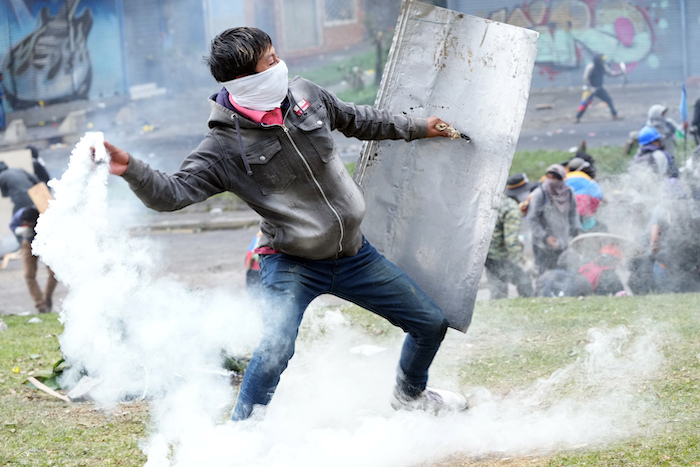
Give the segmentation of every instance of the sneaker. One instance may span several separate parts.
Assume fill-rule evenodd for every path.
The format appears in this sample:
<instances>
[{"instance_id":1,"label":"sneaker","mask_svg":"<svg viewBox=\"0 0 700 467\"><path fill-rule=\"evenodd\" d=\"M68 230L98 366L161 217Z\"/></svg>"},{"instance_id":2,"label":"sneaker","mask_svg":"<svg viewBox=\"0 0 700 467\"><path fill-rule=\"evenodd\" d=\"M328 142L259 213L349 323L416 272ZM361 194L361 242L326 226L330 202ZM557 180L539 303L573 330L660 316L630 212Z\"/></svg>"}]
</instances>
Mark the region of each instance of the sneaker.
<instances>
[{"instance_id":1,"label":"sneaker","mask_svg":"<svg viewBox=\"0 0 700 467\"><path fill-rule=\"evenodd\" d=\"M427 388L416 397L410 397L405 394L395 386L391 405L394 410L406 410L410 411L417 410L425 411L434 415L438 415L449 412L454 412L463 411L468 409L468 404L465 397L457 393L445 390L431 388Z\"/></svg>"}]
</instances>

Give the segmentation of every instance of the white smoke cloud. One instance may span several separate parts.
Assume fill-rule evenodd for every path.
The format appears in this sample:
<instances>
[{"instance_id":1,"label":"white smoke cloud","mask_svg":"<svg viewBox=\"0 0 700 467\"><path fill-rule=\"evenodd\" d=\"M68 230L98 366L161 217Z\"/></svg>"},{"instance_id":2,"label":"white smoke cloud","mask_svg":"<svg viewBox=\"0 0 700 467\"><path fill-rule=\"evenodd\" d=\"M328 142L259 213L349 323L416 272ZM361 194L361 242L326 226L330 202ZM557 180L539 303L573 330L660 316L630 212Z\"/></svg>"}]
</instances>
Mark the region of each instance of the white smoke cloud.
<instances>
[{"instance_id":1,"label":"white smoke cloud","mask_svg":"<svg viewBox=\"0 0 700 467\"><path fill-rule=\"evenodd\" d=\"M142 443L148 458L147 467L232 466L411 466L452 455L479 456L513 456L546 453L578 446L606 443L633 434L649 407L637 394L641 382L659 368L662 361L653 332L635 338L626 327L591 329L585 355L537 383L500 396L482 388L470 388L471 410L438 418L419 412L394 412L389 405L402 337L398 333L379 341L352 327L338 310L309 310L296 353L265 416L234 424L228 420L235 396L228 379L219 369L221 349L237 356L252 351L262 327L257 312L247 300L223 290L189 290L186 286L160 277L158 253L150 239L131 237L121 224L109 216L107 164L93 164L89 148L100 141L99 135L87 134L75 148L66 174L52 185L56 199L39 221L35 250L69 289L60 314L66 328L60 339L62 352L73 366L65 381L75 383L83 370L101 381L91 395L101 407L109 408L125 397L147 397L151 402L151 436ZM431 372L431 381L456 390L450 351L468 352L464 334L451 333Z\"/></svg>"}]
</instances>

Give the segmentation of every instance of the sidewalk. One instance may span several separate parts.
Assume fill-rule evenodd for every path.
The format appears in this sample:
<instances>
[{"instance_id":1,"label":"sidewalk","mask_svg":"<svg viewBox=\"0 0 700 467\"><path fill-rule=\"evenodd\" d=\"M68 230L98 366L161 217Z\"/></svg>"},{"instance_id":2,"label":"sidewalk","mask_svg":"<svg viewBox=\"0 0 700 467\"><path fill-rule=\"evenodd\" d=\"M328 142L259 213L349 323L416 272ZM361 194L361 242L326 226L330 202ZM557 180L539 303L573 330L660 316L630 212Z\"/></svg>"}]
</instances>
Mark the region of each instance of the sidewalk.
<instances>
[{"instance_id":1,"label":"sidewalk","mask_svg":"<svg viewBox=\"0 0 700 467\"><path fill-rule=\"evenodd\" d=\"M216 209L209 211L193 211L165 212L154 212L153 215L143 217L143 224L132 229L136 232L156 231L179 232L195 232L211 230L219 230L243 228L257 226L261 217L251 209L240 209L228 211Z\"/></svg>"}]
</instances>

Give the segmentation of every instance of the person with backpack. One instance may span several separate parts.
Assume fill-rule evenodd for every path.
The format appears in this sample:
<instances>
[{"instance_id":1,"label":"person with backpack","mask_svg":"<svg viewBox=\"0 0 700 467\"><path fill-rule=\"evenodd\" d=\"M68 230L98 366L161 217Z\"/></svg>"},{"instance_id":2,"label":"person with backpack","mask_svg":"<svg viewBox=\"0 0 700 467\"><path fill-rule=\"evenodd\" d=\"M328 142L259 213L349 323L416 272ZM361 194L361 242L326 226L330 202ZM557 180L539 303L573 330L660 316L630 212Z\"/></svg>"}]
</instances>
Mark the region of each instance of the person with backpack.
<instances>
[{"instance_id":1,"label":"person with backpack","mask_svg":"<svg viewBox=\"0 0 700 467\"><path fill-rule=\"evenodd\" d=\"M31 245L36 234L35 229L39 216L39 211L32 205L19 208L13 216L9 226L16 236L21 239L20 251L23 262L24 276L31 296L39 313L50 313L52 310L52 299L53 293L58 283L52 270L47 266L48 276L47 282L43 292L36 279L39 258L33 254Z\"/></svg>"},{"instance_id":2,"label":"person with backpack","mask_svg":"<svg viewBox=\"0 0 700 467\"><path fill-rule=\"evenodd\" d=\"M599 184L588 175L585 170L590 164L581 158L576 157L567 162L567 174L565 183L573 189L576 197L578 211L583 231L598 231L605 230L605 226L601 225L596 219L595 214L603 198L603 191Z\"/></svg>"},{"instance_id":3,"label":"person with backpack","mask_svg":"<svg viewBox=\"0 0 700 467\"><path fill-rule=\"evenodd\" d=\"M560 164L553 164L547 168L545 179L541 185L533 191L528 209L527 218L532 231L533 251L537 270L540 275L548 270L556 268L557 261L562 252L568 248L569 239L577 235L581 230L581 226L577 208L576 198L573 189L564 182L566 175L566 169Z\"/></svg>"},{"instance_id":4,"label":"person with backpack","mask_svg":"<svg viewBox=\"0 0 700 467\"><path fill-rule=\"evenodd\" d=\"M491 294L489 298L494 299L508 298L508 284L513 283L516 287L518 294L522 297L529 297L533 295L532 281L529 275L520 265L523 261L523 247L518 238L520 230L522 215L516 198L509 197L505 193L501 195L501 204L485 264L485 268Z\"/></svg>"},{"instance_id":5,"label":"person with backpack","mask_svg":"<svg viewBox=\"0 0 700 467\"><path fill-rule=\"evenodd\" d=\"M669 118L666 115L668 108L662 105L656 104L649 107L647 119L645 126L653 127L660 134L662 145L665 151L671 158L675 160L675 146L676 132L683 132L687 127L687 122L680 124Z\"/></svg>"},{"instance_id":6,"label":"person with backpack","mask_svg":"<svg viewBox=\"0 0 700 467\"><path fill-rule=\"evenodd\" d=\"M664 149L663 140L661 135L653 126L645 126L639 133L638 138L640 147L631 160L630 168L647 168L662 177L669 178L679 178L679 171L674 160Z\"/></svg>"}]
</instances>

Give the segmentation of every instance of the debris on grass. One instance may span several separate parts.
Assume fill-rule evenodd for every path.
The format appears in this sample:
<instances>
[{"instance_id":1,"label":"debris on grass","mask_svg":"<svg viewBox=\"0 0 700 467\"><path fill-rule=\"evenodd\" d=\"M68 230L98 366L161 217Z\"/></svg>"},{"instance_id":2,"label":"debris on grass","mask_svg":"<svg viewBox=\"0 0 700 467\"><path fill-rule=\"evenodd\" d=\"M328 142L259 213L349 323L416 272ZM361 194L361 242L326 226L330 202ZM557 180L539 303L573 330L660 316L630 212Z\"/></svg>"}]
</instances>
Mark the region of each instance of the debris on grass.
<instances>
[{"instance_id":1,"label":"debris on grass","mask_svg":"<svg viewBox=\"0 0 700 467\"><path fill-rule=\"evenodd\" d=\"M50 395L69 403L72 401L68 397L53 390L42 383L35 378L31 376L26 379L38 389L45 392Z\"/></svg>"}]
</instances>

